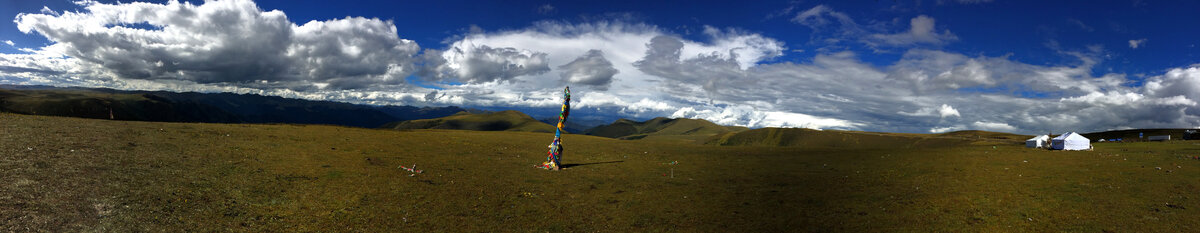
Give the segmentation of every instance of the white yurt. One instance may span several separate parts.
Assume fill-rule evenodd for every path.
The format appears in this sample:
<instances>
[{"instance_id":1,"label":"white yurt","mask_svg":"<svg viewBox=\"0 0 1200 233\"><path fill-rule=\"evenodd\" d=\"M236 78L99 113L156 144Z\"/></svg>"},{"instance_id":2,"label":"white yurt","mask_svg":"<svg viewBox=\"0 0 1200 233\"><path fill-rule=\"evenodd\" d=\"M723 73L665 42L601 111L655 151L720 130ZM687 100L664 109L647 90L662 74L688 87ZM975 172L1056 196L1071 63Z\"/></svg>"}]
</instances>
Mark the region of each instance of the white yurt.
<instances>
[{"instance_id":1,"label":"white yurt","mask_svg":"<svg viewBox=\"0 0 1200 233\"><path fill-rule=\"evenodd\" d=\"M1047 146L1047 141L1051 138L1047 135L1040 135L1033 138L1026 140L1025 143L1026 147L1031 148L1043 148Z\"/></svg>"},{"instance_id":2,"label":"white yurt","mask_svg":"<svg viewBox=\"0 0 1200 233\"><path fill-rule=\"evenodd\" d=\"M1090 141L1091 140L1087 138L1074 132L1070 132L1051 139L1051 143L1052 149L1059 150L1087 150L1091 149Z\"/></svg>"}]
</instances>

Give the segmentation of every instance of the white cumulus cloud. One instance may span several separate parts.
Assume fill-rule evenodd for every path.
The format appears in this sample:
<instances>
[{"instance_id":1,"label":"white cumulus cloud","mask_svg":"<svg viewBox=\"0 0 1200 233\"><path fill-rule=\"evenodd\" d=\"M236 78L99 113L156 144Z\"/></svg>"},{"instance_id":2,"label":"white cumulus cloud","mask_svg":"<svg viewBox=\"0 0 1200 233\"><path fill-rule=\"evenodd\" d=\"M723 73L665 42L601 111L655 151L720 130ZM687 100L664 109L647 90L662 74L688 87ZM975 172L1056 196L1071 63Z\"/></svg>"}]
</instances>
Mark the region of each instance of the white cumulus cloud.
<instances>
[{"instance_id":1,"label":"white cumulus cloud","mask_svg":"<svg viewBox=\"0 0 1200 233\"><path fill-rule=\"evenodd\" d=\"M1013 132L1017 130L1017 128L1008 124L999 122L993 122L977 121L972 124L973 128L987 131L1006 132Z\"/></svg>"},{"instance_id":2,"label":"white cumulus cloud","mask_svg":"<svg viewBox=\"0 0 1200 233\"><path fill-rule=\"evenodd\" d=\"M1130 48L1135 49L1136 49L1144 45L1147 40L1148 39L1142 38L1144 39L1140 39L1130 40L1128 41L1129 45Z\"/></svg>"},{"instance_id":3,"label":"white cumulus cloud","mask_svg":"<svg viewBox=\"0 0 1200 233\"><path fill-rule=\"evenodd\" d=\"M957 131L966 130L967 128L966 126L962 125L953 125L955 126L938 127L934 127L929 129L928 132L931 133L943 133Z\"/></svg>"},{"instance_id":4,"label":"white cumulus cloud","mask_svg":"<svg viewBox=\"0 0 1200 233\"><path fill-rule=\"evenodd\" d=\"M358 88L368 84L401 78L412 72L411 59L419 50L413 41L399 39L393 23L377 19L350 18L311 22L299 26L288 20L284 13L278 10L264 11L253 2L246 0L222 0L196 5L187 2L106 4L88 1L80 2L85 11L56 13L45 9L41 14L21 13L15 19L19 31L43 35L55 43L41 50L56 52L95 66L121 79L176 80L203 83L276 83L280 86L302 88L313 82L331 83L340 88Z\"/></svg>"},{"instance_id":5,"label":"white cumulus cloud","mask_svg":"<svg viewBox=\"0 0 1200 233\"><path fill-rule=\"evenodd\" d=\"M910 27L908 31L894 34L873 34L867 39L871 43L875 43L894 46L898 46L918 44L931 44L936 45L945 43L951 41L957 40L957 37L948 30L945 30L939 33L936 28L935 20L931 17L922 15L910 19Z\"/></svg>"},{"instance_id":6,"label":"white cumulus cloud","mask_svg":"<svg viewBox=\"0 0 1200 233\"><path fill-rule=\"evenodd\" d=\"M440 77L471 83L498 81L507 81L519 76L542 74L550 70L545 53L508 47L502 48L494 48L487 45L477 45L461 41L451 46L449 50L443 52L441 57L445 61L439 66L429 68L436 68L441 76Z\"/></svg>"},{"instance_id":7,"label":"white cumulus cloud","mask_svg":"<svg viewBox=\"0 0 1200 233\"><path fill-rule=\"evenodd\" d=\"M961 116L959 112L951 106L947 104L943 104L939 107L925 107L918 110L914 112L898 112L902 115L915 116L934 116L944 118L953 116L954 117L959 117Z\"/></svg>"},{"instance_id":8,"label":"white cumulus cloud","mask_svg":"<svg viewBox=\"0 0 1200 233\"><path fill-rule=\"evenodd\" d=\"M674 118L683 118L704 119L718 124L729 125L735 125L749 127L784 127L817 129L832 128L850 129L865 125L864 124L843 120L819 117L803 114L787 112L771 111L762 111L744 106L735 106L718 109L698 109L691 107L685 107L678 110L670 116Z\"/></svg>"}]
</instances>

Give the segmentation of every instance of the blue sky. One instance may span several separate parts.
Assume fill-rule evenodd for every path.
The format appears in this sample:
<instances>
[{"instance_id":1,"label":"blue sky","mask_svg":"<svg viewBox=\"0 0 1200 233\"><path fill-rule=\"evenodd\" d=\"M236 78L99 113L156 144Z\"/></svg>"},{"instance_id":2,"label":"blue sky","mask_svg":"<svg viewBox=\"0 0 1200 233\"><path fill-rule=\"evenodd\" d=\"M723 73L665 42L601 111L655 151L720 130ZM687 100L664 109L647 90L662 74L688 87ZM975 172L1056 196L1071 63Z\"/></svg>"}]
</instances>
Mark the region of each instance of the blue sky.
<instances>
[{"instance_id":1,"label":"blue sky","mask_svg":"<svg viewBox=\"0 0 1200 233\"><path fill-rule=\"evenodd\" d=\"M1025 1L712 1L591 1L569 2L529 1L436 1L414 2L376 1L211 1L138 3L0 0L0 15L14 17L12 23L0 24L0 49L0 81L16 84L249 93L372 104L445 105L527 109L553 106L560 86L571 85L578 94L580 111L600 120L665 116L699 118L730 125L821 128L905 132L938 132L972 129L1025 133L1074 130L1083 131L1151 127L1195 127L1200 124L1200 71L1197 50L1200 4L1195 2L1141 1L1063 2ZM244 15L229 21L223 14Z\"/></svg>"},{"instance_id":2,"label":"blue sky","mask_svg":"<svg viewBox=\"0 0 1200 233\"><path fill-rule=\"evenodd\" d=\"M1010 56L1015 60L1033 64L1061 64L1079 61L1055 50L1086 50L1088 46L1103 45L1110 60L1094 67L1098 71L1143 74L1161 73L1170 68L1190 65L1200 60L1196 45L1199 31L1182 29L1200 26L1200 3L1192 1L1100 1L1086 4L1052 1L1002 1L964 4L951 1L838 1L829 2L785 1L747 3L742 1L605 1L562 2L540 1L425 1L421 2L347 1L331 4L320 1L258 1L261 8L283 10L295 22L332 19L348 16L362 16L393 20L404 38L414 40L423 45L436 45L469 29L471 25L487 30L521 29L534 22L546 20L577 22L614 17L630 17L637 21L658 25L693 40L706 40L698 33L705 25L723 28L740 28L784 41L790 49L818 50L826 45L809 43L814 31L789 21L788 8L793 13L818 5L825 5L848 14L861 22L906 20L919 15L927 15L941 22L939 29L950 30L961 39L958 43L948 43L938 48L962 53L995 56ZM861 56L867 61L877 65L886 65L898 59L901 51L891 51L875 56ZM783 61L805 61L811 59L812 53L794 52L776 59ZM1147 44L1136 49L1129 48L1129 40L1147 39ZM850 47L861 54L873 54L870 49ZM550 5L553 10L539 10ZM1058 48L1051 48L1051 43L1057 43Z\"/></svg>"},{"instance_id":3,"label":"blue sky","mask_svg":"<svg viewBox=\"0 0 1200 233\"><path fill-rule=\"evenodd\" d=\"M626 17L667 28L691 40L705 40L697 33L704 25L745 29L784 41L792 49L817 50L825 45L811 43L812 30L789 21L788 8L792 13L818 5L825 5L846 13L862 22L903 20L919 15L927 15L941 22L940 29L951 30L961 41L938 47L944 50L991 56L1010 56L1015 60L1033 64L1063 64L1079 61L1074 57L1062 54L1055 50L1086 50L1088 46L1104 46L1110 59L1094 68L1100 71L1139 74L1161 73L1170 68L1191 65L1200 59L1196 46L1199 31L1183 29L1200 26L1200 3L1192 1L1101 1L1085 4L1051 1L1001 1L963 4L952 1L837 1L830 2L786 1L747 3L739 1L593 1L571 2L531 1L417 1L410 2L353 0L330 4L324 1L258 1L258 5L265 10L277 9L286 12L289 19L297 23L354 16L373 17L394 21L402 37L429 46L439 45L447 39L460 35L474 26L487 30L521 29L542 20L578 22L615 17ZM69 1L6 1L0 14L14 16L19 13L37 12L44 6L60 10L79 10L83 8ZM0 37L25 45L36 46L48 43L46 37L21 33L14 24L0 24ZM868 48L852 47L848 49L876 56L863 56L864 60L877 65L886 65L898 59L899 51L875 54ZM775 59L783 61L806 61L813 53L794 52ZM1145 45L1135 49L1129 48L1129 40L1146 39ZM0 52L19 53L14 46L3 46ZM553 10L539 10L550 5ZM1057 43L1058 48L1051 48L1051 43Z\"/></svg>"}]
</instances>

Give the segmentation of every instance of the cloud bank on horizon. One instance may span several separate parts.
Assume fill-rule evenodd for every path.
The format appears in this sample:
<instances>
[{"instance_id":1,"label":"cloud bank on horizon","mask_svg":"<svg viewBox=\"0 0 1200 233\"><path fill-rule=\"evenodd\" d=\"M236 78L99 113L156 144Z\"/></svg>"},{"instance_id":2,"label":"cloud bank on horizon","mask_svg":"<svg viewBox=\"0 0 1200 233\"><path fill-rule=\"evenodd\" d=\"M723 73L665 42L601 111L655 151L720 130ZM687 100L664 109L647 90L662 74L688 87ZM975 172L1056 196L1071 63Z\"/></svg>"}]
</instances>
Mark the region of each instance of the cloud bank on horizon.
<instances>
[{"instance_id":1,"label":"cloud bank on horizon","mask_svg":"<svg viewBox=\"0 0 1200 233\"><path fill-rule=\"evenodd\" d=\"M361 17L293 22L280 10L265 10L249 0L218 0L201 3L121 3L77 2L85 10L73 12L43 8L41 12L17 14L13 21L22 33L43 35L51 43L38 48L22 48L26 53L0 54L0 84L100 87L123 89L247 93L370 104L490 106L495 107L556 107L561 86L572 85L576 108L640 118L662 116L704 119L727 125L933 133L972 129L1032 134L1066 130L1089 131L1132 128L1193 127L1200 125L1200 65L1171 68L1160 74L1134 79L1123 73L1095 73L1094 67L1108 56L1101 45L1078 51L1059 51L1078 60L1070 65L1029 64L1004 56L969 55L940 49L944 45L966 41L931 16L919 15L883 23L856 19L825 4L781 12L792 25L815 32L807 45L821 47L802 60L786 61L779 59L789 53L803 53L776 38L743 29L706 26L691 36L633 19L605 19L582 22L538 21L524 28L488 31L477 29L452 37L441 45L419 45L389 20ZM864 54L846 47L861 47L873 52L898 54L897 60L883 64L864 60ZM1128 40L1132 49L1146 46L1148 39Z\"/></svg>"}]
</instances>

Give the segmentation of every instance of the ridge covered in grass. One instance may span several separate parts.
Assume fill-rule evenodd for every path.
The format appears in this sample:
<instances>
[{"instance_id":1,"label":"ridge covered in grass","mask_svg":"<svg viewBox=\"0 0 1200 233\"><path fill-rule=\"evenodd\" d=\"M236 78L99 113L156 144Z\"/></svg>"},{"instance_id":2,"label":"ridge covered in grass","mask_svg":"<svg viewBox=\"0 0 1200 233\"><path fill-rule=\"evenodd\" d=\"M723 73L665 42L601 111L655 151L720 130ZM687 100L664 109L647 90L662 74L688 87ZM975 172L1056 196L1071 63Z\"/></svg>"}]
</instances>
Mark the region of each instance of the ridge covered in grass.
<instances>
[{"instance_id":1,"label":"ridge covered in grass","mask_svg":"<svg viewBox=\"0 0 1200 233\"><path fill-rule=\"evenodd\" d=\"M551 133L555 131L555 127L537 120L521 112L512 110L486 113L476 113L462 112L449 116L438 118L413 120L396 122L385 124L382 128L406 130L417 129L444 129L463 130L486 131L514 131Z\"/></svg>"},{"instance_id":2,"label":"ridge covered in grass","mask_svg":"<svg viewBox=\"0 0 1200 233\"><path fill-rule=\"evenodd\" d=\"M590 135L628 140L658 140L692 142L698 142L709 137L724 133L743 131L748 128L742 127L723 126L704 120L696 119L659 117L642 122L638 122L626 119L620 119L610 124L596 127L588 130L586 134Z\"/></svg>"},{"instance_id":3,"label":"ridge covered in grass","mask_svg":"<svg viewBox=\"0 0 1200 233\"><path fill-rule=\"evenodd\" d=\"M176 103L158 96L147 94L111 93L83 90L52 89L46 90L24 90L0 89L0 112L8 112L37 115L64 116L100 119L182 122L212 122L227 123L238 122L238 116L211 106L201 105L190 103Z\"/></svg>"}]
</instances>

